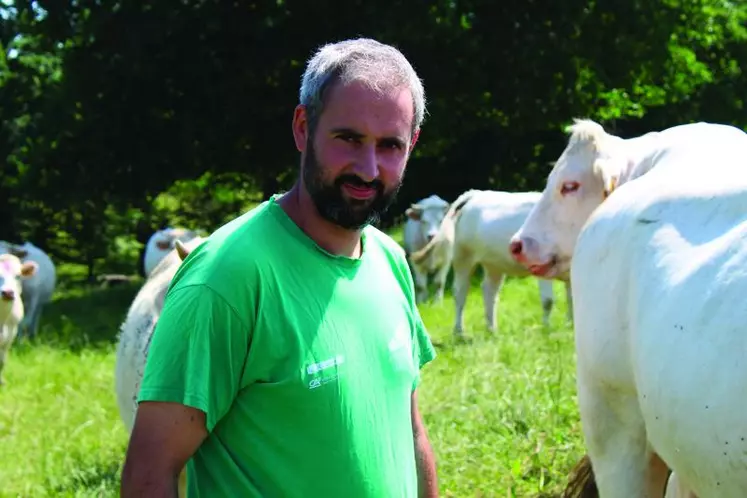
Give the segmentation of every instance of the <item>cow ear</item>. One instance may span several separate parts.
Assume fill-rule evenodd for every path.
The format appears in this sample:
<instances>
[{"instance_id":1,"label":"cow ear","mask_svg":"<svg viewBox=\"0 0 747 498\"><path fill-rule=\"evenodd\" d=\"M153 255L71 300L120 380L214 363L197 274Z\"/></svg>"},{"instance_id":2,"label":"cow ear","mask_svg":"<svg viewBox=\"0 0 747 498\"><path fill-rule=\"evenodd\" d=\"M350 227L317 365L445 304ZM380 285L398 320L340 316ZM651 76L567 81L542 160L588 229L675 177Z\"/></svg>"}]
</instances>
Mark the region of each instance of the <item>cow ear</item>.
<instances>
[{"instance_id":1,"label":"cow ear","mask_svg":"<svg viewBox=\"0 0 747 498\"><path fill-rule=\"evenodd\" d=\"M420 221L421 219L422 214L422 210L421 210L417 208L410 207L405 212L407 216L411 219L415 221Z\"/></svg>"},{"instance_id":2,"label":"cow ear","mask_svg":"<svg viewBox=\"0 0 747 498\"><path fill-rule=\"evenodd\" d=\"M620 169L615 162L608 160L597 160L594 164L593 169L595 176L601 179L603 188L603 199L606 199L614 191L618 184L619 179Z\"/></svg>"},{"instance_id":3,"label":"cow ear","mask_svg":"<svg viewBox=\"0 0 747 498\"><path fill-rule=\"evenodd\" d=\"M603 198L606 199L614 191L617 186L618 182L618 177L615 175L610 175L606 180L604 185Z\"/></svg>"},{"instance_id":4,"label":"cow ear","mask_svg":"<svg viewBox=\"0 0 747 498\"><path fill-rule=\"evenodd\" d=\"M28 278L33 276L37 272L38 268L38 264L33 261L27 261L21 264L21 276L24 278Z\"/></svg>"}]
</instances>

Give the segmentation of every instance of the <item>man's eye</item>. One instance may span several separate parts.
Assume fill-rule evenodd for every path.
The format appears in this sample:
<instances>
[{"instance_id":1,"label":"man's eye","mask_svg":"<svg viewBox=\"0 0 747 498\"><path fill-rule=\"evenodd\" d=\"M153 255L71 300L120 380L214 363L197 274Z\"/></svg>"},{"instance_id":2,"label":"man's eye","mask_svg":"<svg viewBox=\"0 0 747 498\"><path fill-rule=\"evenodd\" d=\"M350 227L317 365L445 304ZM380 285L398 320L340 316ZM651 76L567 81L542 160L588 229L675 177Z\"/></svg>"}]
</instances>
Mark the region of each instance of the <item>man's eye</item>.
<instances>
[{"instance_id":1,"label":"man's eye","mask_svg":"<svg viewBox=\"0 0 747 498\"><path fill-rule=\"evenodd\" d=\"M402 144L401 144L397 141L385 141L381 143L382 148L389 149L393 149L398 150L402 148Z\"/></svg>"}]
</instances>

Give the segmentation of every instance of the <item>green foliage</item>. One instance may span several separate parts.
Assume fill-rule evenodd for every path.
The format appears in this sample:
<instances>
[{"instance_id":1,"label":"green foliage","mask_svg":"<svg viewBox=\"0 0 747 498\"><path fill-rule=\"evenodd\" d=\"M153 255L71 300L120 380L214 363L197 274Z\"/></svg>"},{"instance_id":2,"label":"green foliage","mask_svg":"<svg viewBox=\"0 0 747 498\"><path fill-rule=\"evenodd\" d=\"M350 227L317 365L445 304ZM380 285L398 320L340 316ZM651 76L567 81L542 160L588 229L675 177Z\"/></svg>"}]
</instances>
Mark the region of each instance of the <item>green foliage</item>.
<instances>
[{"instance_id":1,"label":"green foliage","mask_svg":"<svg viewBox=\"0 0 747 498\"><path fill-rule=\"evenodd\" d=\"M237 173L216 174L207 172L195 180L179 179L168 189L156 197L153 202L155 216L171 226L180 226L212 232L220 226L258 204L262 199L257 193L257 187L249 176Z\"/></svg>"},{"instance_id":2,"label":"green foliage","mask_svg":"<svg viewBox=\"0 0 747 498\"><path fill-rule=\"evenodd\" d=\"M561 129L574 117L593 117L620 134L637 133L698 119L744 125L744 97L747 85L739 63L747 58L747 4L723 0L600 2L596 0L540 1L437 0L424 8L420 3L238 2L104 3L87 0L75 2L3 2L0 20L0 153L5 157L0 174L0 239L31 239L63 260L87 264L91 275L109 268L125 269L150 233L164 223L212 228L294 181L298 161L288 129L305 60L321 43L357 35L372 36L402 48L425 81L429 112L400 197L385 226L411 201L435 193L451 200L468 188L525 190L541 188L549 162L556 158L566 141ZM335 16L318 15L334 9Z\"/></svg>"}]
</instances>

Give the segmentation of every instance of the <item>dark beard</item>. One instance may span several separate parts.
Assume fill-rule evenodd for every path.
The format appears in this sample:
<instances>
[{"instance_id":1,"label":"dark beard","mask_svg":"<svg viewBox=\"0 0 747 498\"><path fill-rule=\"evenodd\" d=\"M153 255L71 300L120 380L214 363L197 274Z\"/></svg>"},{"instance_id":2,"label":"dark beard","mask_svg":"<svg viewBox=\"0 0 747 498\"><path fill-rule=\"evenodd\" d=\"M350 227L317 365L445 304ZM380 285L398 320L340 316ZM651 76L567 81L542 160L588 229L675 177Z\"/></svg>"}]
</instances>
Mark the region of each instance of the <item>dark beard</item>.
<instances>
[{"instance_id":1,"label":"dark beard","mask_svg":"<svg viewBox=\"0 0 747 498\"><path fill-rule=\"evenodd\" d=\"M303 167L303 180L307 190L319 214L326 220L347 230L358 230L370 224L377 224L383 215L395 200L402 183L401 179L394 188L387 192L380 180L365 182L356 175L348 174L339 175L331 184L325 183L322 168L317 159L311 138L307 144L307 149ZM354 199L345 199L342 188L345 183L355 186L363 186L376 189L376 195L371 199L362 200Z\"/></svg>"}]
</instances>

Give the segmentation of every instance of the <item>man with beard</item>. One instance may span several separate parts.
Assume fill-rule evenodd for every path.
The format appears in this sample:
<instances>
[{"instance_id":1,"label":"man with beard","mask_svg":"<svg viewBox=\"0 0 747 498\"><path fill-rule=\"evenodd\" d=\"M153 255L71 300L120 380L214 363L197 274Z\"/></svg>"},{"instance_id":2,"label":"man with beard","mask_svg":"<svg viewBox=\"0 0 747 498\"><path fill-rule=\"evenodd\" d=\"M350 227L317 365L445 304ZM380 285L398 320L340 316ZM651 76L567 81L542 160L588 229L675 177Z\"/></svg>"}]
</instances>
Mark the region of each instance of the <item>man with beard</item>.
<instances>
[{"instance_id":1,"label":"man with beard","mask_svg":"<svg viewBox=\"0 0 747 498\"><path fill-rule=\"evenodd\" d=\"M271 199L222 227L186 257L173 280L152 339L122 477L121 496L176 496L177 478L186 463L187 496L413 498L438 496L434 459L416 400L421 368L436 356L415 303L414 286L404 254L399 245L372 225L391 204L401 184L407 162L419 134L425 111L424 87L410 64L396 48L368 39L356 39L323 46L308 62L292 124L293 136L301 157L301 177L290 191Z\"/></svg>"}]
</instances>

